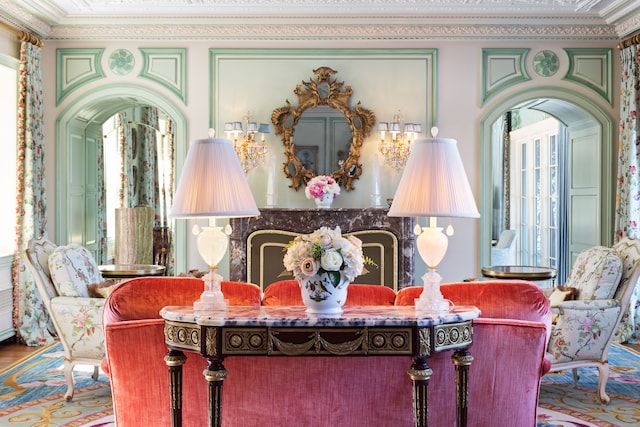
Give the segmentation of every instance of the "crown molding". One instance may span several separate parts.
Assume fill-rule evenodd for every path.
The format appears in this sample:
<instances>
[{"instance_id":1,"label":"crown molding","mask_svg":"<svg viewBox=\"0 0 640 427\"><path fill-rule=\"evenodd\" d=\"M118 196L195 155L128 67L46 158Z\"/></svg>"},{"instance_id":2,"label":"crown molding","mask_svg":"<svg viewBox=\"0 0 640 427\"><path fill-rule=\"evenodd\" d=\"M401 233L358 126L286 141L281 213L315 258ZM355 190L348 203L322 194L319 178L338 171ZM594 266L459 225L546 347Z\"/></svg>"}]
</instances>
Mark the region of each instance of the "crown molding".
<instances>
[{"instance_id":1,"label":"crown molding","mask_svg":"<svg viewBox=\"0 0 640 427\"><path fill-rule=\"evenodd\" d=\"M44 37L52 31L51 26L34 16L23 8L8 0L0 0L0 20L10 26L16 29L32 33L40 37Z\"/></svg>"},{"instance_id":2,"label":"crown molding","mask_svg":"<svg viewBox=\"0 0 640 427\"><path fill-rule=\"evenodd\" d=\"M355 23L325 24L300 23L274 24L251 23L245 20L243 23L209 24L168 24L108 25L60 26L53 28L47 39L62 40L228 40L397 40L431 40L435 39L448 40L473 39L494 40L507 38L523 40L527 39L572 40L619 40L614 27L610 25L561 25L509 24L497 25L493 24L455 25L446 24L420 23L411 24L389 23L359 24Z\"/></svg>"}]
</instances>

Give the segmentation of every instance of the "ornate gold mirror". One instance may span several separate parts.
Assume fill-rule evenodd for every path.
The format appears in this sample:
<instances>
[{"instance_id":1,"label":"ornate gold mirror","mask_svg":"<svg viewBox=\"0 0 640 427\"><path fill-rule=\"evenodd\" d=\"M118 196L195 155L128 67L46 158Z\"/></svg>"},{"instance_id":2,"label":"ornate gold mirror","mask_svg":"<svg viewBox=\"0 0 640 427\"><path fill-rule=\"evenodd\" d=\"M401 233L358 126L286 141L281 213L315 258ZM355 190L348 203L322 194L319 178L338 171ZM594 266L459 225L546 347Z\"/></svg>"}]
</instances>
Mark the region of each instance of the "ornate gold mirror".
<instances>
[{"instance_id":1,"label":"ornate gold mirror","mask_svg":"<svg viewBox=\"0 0 640 427\"><path fill-rule=\"evenodd\" d=\"M364 138L368 136L375 122L375 114L369 110L362 108L360 102L352 109L348 106L352 92L351 86L346 86L332 77L338 72L326 66L313 70L315 78L297 85L293 92L298 96L298 107L293 107L287 99L286 105L273 111L272 118L276 135L281 135L285 149L286 161L283 168L285 175L293 181L290 186L296 190L317 175L331 175L347 192L353 189L353 181L362 174L362 166L359 162L360 152Z\"/></svg>"}]
</instances>

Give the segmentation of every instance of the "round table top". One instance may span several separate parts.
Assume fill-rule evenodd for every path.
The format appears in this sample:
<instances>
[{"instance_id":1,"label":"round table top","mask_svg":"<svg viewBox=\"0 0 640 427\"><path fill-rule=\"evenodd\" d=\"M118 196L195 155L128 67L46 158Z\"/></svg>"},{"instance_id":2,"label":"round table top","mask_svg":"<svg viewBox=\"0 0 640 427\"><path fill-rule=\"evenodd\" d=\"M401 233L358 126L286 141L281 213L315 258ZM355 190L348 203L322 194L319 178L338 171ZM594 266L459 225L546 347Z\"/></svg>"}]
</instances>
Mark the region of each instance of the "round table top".
<instances>
[{"instance_id":1,"label":"round table top","mask_svg":"<svg viewBox=\"0 0 640 427\"><path fill-rule=\"evenodd\" d=\"M499 266L482 267L482 276L493 278L508 279L541 280L547 280L555 278L557 274L557 270L553 268L542 266L514 266L503 265Z\"/></svg>"},{"instance_id":2,"label":"round table top","mask_svg":"<svg viewBox=\"0 0 640 427\"><path fill-rule=\"evenodd\" d=\"M165 271L165 267L160 265L129 264L128 264L113 264L109 265L103 265L97 266L104 277L109 277L114 278L118 277L123 278L149 276L163 275Z\"/></svg>"}]
</instances>

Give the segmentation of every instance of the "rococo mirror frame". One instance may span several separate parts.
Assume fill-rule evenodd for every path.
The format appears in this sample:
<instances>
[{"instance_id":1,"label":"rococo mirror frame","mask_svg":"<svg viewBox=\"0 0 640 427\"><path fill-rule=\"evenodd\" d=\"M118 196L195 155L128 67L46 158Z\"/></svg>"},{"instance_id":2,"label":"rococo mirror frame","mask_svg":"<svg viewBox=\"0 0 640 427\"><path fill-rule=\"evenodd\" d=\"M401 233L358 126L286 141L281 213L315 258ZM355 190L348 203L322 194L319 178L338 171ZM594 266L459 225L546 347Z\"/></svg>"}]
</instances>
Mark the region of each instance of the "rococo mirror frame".
<instances>
[{"instance_id":1,"label":"rococo mirror frame","mask_svg":"<svg viewBox=\"0 0 640 427\"><path fill-rule=\"evenodd\" d=\"M338 72L328 67L321 67L314 70L315 78L297 85L293 92L298 96L298 107L293 107L287 99L286 105L275 109L272 114L272 122L275 127L275 135L281 135L285 150L286 161L283 166L283 170L287 178L291 179L292 183L290 187L296 190L315 176L314 172L306 169L296 154L293 137L295 128L302 114L305 110L324 105L339 110L344 114L353 136L348 157L342 164L340 168L329 174L347 191L354 190L353 181L359 178L362 173L362 165L359 161L360 153L364 138L368 136L375 122L375 114L371 111L362 107L359 101L352 110L349 106L349 101L353 92L350 86L331 77Z\"/></svg>"}]
</instances>

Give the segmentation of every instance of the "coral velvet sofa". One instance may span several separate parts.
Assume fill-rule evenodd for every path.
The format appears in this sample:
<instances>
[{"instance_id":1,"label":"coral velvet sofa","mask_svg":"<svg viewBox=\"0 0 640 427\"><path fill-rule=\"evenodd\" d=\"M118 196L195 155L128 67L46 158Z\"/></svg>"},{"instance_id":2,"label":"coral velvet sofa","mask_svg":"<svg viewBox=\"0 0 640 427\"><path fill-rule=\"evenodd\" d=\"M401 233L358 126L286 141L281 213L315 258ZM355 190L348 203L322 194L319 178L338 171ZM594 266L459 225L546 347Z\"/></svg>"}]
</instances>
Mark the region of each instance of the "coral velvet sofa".
<instances>
[{"instance_id":1,"label":"coral velvet sofa","mask_svg":"<svg viewBox=\"0 0 640 427\"><path fill-rule=\"evenodd\" d=\"M222 406L224 427L322 427L333 426L356 427L400 427L413 425L411 383L407 371L411 361L409 357L345 357L229 357L223 362L229 373L224 382ZM540 379L544 369L544 353L549 331L551 313L546 297L535 284L517 281L497 281L448 284L442 286L445 297L460 305L476 304L484 313L474 323L474 343L470 351L474 357L470 373L468 425L477 427L503 425L534 427ZM202 282L196 278L133 278L118 285L105 303L104 318L107 354L104 365L111 378L115 419L118 427L147 425L170 426L168 374L163 358L167 351L163 338L163 322L157 311L167 305L191 305L202 291ZM428 363L434 372L429 384L429 426L453 426L455 422L455 395L454 374L449 352L433 355ZM183 426L198 427L207 425L207 387L202 374L207 362L197 354L187 353L188 358L183 368ZM422 288L406 288L393 295L384 287L351 284L347 303L360 304L412 304ZM223 283L223 290L231 305L260 305L260 294L254 285ZM263 304L299 305L295 281L284 281L279 290L266 288Z\"/></svg>"}]
</instances>

